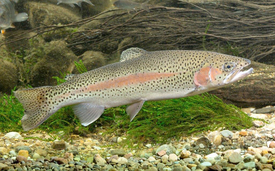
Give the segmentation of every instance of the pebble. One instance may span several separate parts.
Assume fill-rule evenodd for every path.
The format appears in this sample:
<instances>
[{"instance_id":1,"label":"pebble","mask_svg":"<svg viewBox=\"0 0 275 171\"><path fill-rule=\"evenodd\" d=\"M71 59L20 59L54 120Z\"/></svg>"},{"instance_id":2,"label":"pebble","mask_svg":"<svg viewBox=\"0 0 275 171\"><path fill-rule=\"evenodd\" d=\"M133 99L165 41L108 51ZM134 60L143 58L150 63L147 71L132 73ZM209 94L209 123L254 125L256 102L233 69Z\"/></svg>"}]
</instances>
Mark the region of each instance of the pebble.
<instances>
[{"instance_id":1,"label":"pebble","mask_svg":"<svg viewBox=\"0 0 275 171\"><path fill-rule=\"evenodd\" d=\"M41 156L46 157L47 155L47 151L39 148L35 150L35 153L39 154Z\"/></svg>"},{"instance_id":2,"label":"pebble","mask_svg":"<svg viewBox=\"0 0 275 171\"><path fill-rule=\"evenodd\" d=\"M181 159L190 157L191 153L191 152L185 149L181 151L180 156Z\"/></svg>"},{"instance_id":3,"label":"pebble","mask_svg":"<svg viewBox=\"0 0 275 171\"><path fill-rule=\"evenodd\" d=\"M31 148L27 146L17 146L15 149L16 152L19 152L21 150L25 150L29 152L30 154L32 152Z\"/></svg>"},{"instance_id":4,"label":"pebble","mask_svg":"<svg viewBox=\"0 0 275 171\"><path fill-rule=\"evenodd\" d=\"M22 135L21 137L20 133L16 132L10 132L6 134L5 133L4 137L10 139L22 139Z\"/></svg>"},{"instance_id":5,"label":"pebble","mask_svg":"<svg viewBox=\"0 0 275 171\"><path fill-rule=\"evenodd\" d=\"M52 145L52 148L58 150L62 150L66 148L66 145L64 141L54 141Z\"/></svg>"},{"instance_id":6,"label":"pebble","mask_svg":"<svg viewBox=\"0 0 275 171\"><path fill-rule=\"evenodd\" d=\"M152 156L151 155L148 159L149 162L155 162L157 160Z\"/></svg>"},{"instance_id":7,"label":"pebble","mask_svg":"<svg viewBox=\"0 0 275 171\"><path fill-rule=\"evenodd\" d=\"M211 170L215 171L228 170L242 170L247 171L266 170L275 170L275 120L271 114L265 115L268 121L261 126L256 126L250 129L245 129L240 131L220 130L206 133L201 137L192 136L184 138L180 140L169 140L170 144L163 144L157 145L148 143L134 150L119 146L116 142L118 138L109 138L114 136L109 136L106 141L99 139L90 138L95 136L90 136L86 138L75 135L71 142L61 141L48 142L32 139L22 139L28 136L47 137L41 133L31 133L33 134L22 133L19 138L9 138L2 134L3 139L0 143L0 170L70 170L109 170L113 171L128 170L134 170L155 171L160 170L183 171L196 171ZM114 144L114 147L109 145L108 143Z\"/></svg>"},{"instance_id":8,"label":"pebble","mask_svg":"<svg viewBox=\"0 0 275 171\"><path fill-rule=\"evenodd\" d=\"M27 162L27 158L24 156L20 156L19 154L16 158L17 161L20 162Z\"/></svg>"},{"instance_id":9,"label":"pebble","mask_svg":"<svg viewBox=\"0 0 275 171\"><path fill-rule=\"evenodd\" d=\"M123 157L119 157L118 160L118 162L116 163L123 164L127 164L128 162L128 160L127 159Z\"/></svg>"},{"instance_id":10,"label":"pebble","mask_svg":"<svg viewBox=\"0 0 275 171\"><path fill-rule=\"evenodd\" d=\"M263 121L256 120L252 122L254 123L253 124L254 126L260 128L258 127L263 127L265 125Z\"/></svg>"},{"instance_id":11,"label":"pebble","mask_svg":"<svg viewBox=\"0 0 275 171\"><path fill-rule=\"evenodd\" d=\"M32 158L35 160L41 158L41 157L38 153L34 153Z\"/></svg>"},{"instance_id":12,"label":"pebble","mask_svg":"<svg viewBox=\"0 0 275 171\"><path fill-rule=\"evenodd\" d=\"M101 166L105 164L106 162L106 160L101 157L100 154L96 154L94 158L94 159L97 164Z\"/></svg>"},{"instance_id":13,"label":"pebble","mask_svg":"<svg viewBox=\"0 0 275 171\"><path fill-rule=\"evenodd\" d=\"M206 167L208 166L212 166L213 165L209 162L203 162L199 164Z\"/></svg>"},{"instance_id":14,"label":"pebble","mask_svg":"<svg viewBox=\"0 0 275 171\"><path fill-rule=\"evenodd\" d=\"M268 146L270 148L275 148L275 141L271 141Z\"/></svg>"},{"instance_id":15,"label":"pebble","mask_svg":"<svg viewBox=\"0 0 275 171\"><path fill-rule=\"evenodd\" d=\"M122 149L114 149L110 151L110 154L114 155L123 156L127 153Z\"/></svg>"},{"instance_id":16,"label":"pebble","mask_svg":"<svg viewBox=\"0 0 275 171\"><path fill-rule=\"evenodd\" d=\"M226 138L232 138L233 136L233 132L232 132L228 130L224 130L220 132L222 135L223 136Z\"/></svg>"},{"instance_id":17,"label":"pebble","mask_svg":"<svg viewBox=\"0 0 275 171\"><path fill-rule=\"evenodd\" d=\"M169 161L173 162L177 161L178 158L177 155L172 153L173 154L169 154L168 159Z\"/></svg>"},{"instance_id":18,"label":"pebble","mask_svg":"<svg viewBox=\"0 0 275 171\"><path fill-rule=\"evenodd\" d=\"M168 157L169 159L168 154L167 156L166 154L162 156L161 159L162 163L166 164L168 161Z\"/></svg>"},{"instance_id":19,"label":"pebble","mask_svg":"<svg viewBox=\"0 0 275 171\"><path fill-rule=\"evenodd\" d=\"M8 150L4 147L0 147L0 154L3 155L8 154Z\"/></svg>"},{"instance_id":20,"label":"pebble","mask_svg":"<svg viewBox=\"0 0 275 171\"><path fill-rule=\"evenodd\" d=\"M5 164L1 163L0 164L0 170L5 170L9 169L9 166Z\"/></svg>"},{"instance_id":21,"label":"pebble","mask_svg":"<svg viewBox=\"0 0 275 171\"><path fill-rule=\"evenodd\" d=\"M169 155L169 154L177 152L176 151L175 147L174 147L170 145L165 144L161 146L156 150L157 155L160 151L165 151L166 153L165 154Z\"/></svg>"},{"instance_id":22,"label":"pebble","mask_svg":"<svg viewBox=\"0 0 275 171\"><path fill-rule=\"evenodd\" d=\"M26 150L21 150L18 152L18 156L22 156L26 158L30 157L29 156L29 152Z\"/></svg>"},{"instance_id":23,"label":"pebble","mask_svg":"<svg viewBox=\"0 0 275 171\"><path fill-rule=\"evenodd\" d=\"M229 157L229 162L234 163L232 164L236 164L242 161L243 160L241 156L238 152L233 152Z\"/></svg>"},{"instance_id":24,"label":"pebble","mask_svg":"<svg viewBox=\"0 0 275 171\"><path fill-rule=\"evenodd\" d=\"M247 131L241 131L240 130L239 135L243 136L247 136L248 135Z\"/></svg>"}]
</instances>

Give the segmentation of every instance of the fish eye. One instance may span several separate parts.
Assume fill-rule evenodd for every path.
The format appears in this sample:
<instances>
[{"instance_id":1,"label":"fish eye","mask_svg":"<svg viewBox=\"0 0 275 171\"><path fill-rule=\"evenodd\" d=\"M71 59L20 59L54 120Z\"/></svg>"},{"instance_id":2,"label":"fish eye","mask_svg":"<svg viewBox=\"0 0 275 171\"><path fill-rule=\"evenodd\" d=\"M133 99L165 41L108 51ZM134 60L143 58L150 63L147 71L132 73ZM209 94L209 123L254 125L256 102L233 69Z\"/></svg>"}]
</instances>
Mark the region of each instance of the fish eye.
<instances>
[{"instance_id":1,"label":"fish eye","mask_svg":"<svg viewBox=\"0 0 275 171\"><path fill-rule=\"evenodd\" d=\"M235 67L235 63L231 62L226 62L225 64L224 62L223 69L224 71L228 72L234 69Z\"/></svg>"}]
</instances>

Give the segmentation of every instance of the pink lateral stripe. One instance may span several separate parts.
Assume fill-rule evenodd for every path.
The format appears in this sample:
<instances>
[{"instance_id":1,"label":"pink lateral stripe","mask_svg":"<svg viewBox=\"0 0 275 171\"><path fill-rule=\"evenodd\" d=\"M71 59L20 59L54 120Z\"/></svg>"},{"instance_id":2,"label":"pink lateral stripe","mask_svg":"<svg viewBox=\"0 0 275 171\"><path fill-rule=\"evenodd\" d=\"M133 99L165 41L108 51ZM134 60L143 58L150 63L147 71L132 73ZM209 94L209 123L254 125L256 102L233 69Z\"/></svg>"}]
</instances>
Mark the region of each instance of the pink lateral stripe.
<instances>
[{"instance_id":1,"label":"pink lateral stripe","mask_svg":"<svg viewBox=\"0 0 275 171\"><path fill-rule=\"evenodd\" d=\"M115 88L132 85L135 84L145 83L146 82L156 80L162 78L172 77L173 76L177 74L173 73L137 73L139 74L134 74L126 76L120 77L119 77L101 82L96 83L88 86L86 87L82 87L78 89L74 90L69 93L67 93L60 95L56 96L55 99L58 99L67 97L71 95L72 94L82 93L86 93L90 91L102 90L106 89Z\"/></svg>"},{"instance_id":2,"label":"pink lateral stripe","mask_svg":"<svg viewBox=\"0 0 275 171\"><path fill-rule=\"evenodd\" d=\"M85 91L93 91L106 89L122 87L137 84L144 83L150 81L156 80L160 78L164 78L169 77L176 75L175 73L137 73L139 74L134 74L126 76L120 77L119 77L101 82L96 83L88 86L88 87L85 88Z\"/></svg>"}]
</instances>

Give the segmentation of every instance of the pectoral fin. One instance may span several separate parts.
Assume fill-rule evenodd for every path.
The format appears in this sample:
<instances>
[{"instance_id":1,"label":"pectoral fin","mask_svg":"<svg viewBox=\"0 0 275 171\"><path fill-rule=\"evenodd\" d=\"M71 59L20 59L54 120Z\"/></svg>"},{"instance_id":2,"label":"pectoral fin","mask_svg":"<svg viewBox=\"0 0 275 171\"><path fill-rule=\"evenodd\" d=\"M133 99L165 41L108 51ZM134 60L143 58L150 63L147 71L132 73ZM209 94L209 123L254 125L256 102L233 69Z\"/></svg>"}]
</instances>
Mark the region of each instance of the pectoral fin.
<instances>
[{"instance_id":1,"label":"pectoral fin","mask_svg":"<svg viewBox=\"0 0 275 171\"><path fill-rule=\"evenodd\" d=\"M73 109L75 114L79 119L81 123L83 126L87 126L95 121L101 116L104 111L104 107L102 106L96 105L89 103L81 103L79 104L74 106Z\"/></svg>"},{"instance_id":2,"label":"pectoral fin","mask_svg":"<svg viewBox=\"0 0 275 171\"><path fill-rule=\"evenodd\" d=\"M127 113L130 117L130 121L132 121L134 117L135 117L142 107L145 101L142 101L132 104L126 108L126 111Z\"/></svg>"}]
</instances>

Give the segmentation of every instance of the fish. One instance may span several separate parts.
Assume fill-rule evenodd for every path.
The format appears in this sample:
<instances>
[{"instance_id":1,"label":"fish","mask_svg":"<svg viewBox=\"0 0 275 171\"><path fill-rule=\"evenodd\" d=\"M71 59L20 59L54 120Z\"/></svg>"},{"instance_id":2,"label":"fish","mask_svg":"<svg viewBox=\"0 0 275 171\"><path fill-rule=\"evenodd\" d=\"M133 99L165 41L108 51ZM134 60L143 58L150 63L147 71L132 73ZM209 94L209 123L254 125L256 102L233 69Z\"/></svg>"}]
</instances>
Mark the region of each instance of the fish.
<instances>
[{"instance_id":1,"label":"fish","mask_svg":"<svg viewBox=\"0 0 275 171\"><path fill-rule=\"evenodd\" d=\"M95 5L89 0L56 0L58 1L57 5L58 5L62 3L70 5L72 7L74 7L74 5L79 5L77 6L81 7L81 3L84 2L85 2L93 6Z\"/></svg>"},{"instance_id":2,"label":"fish","mask_svg":"<svg viewBox=\"0 0 275 171\"><path fill-rule=\"evenodd\" d=\"M147 1L143 3L139 3L129 0L118 0L116 1L115 1L113 5L118 8L122 9L131 10L143 9L149 12L150 12L149 7L150 7L147 3L149 2Z\"/></svg>"},{"instance_id":3,"label":"fish","mask_svg":"<svg viewBox=\"0 0 275 171\"><path fill-rule=\"evenodd\" d=\"M24 108L24 115L21 121L23 129L26 131L36 128L58 110L65 106L73 105L74 114L78 117L83 126L87 126L97 120L103 113L105 109L124 105L128 105L126 112L132 121L141 109L145 101L151 101L178 98L196 95L219 88L239 80L247 76L253 72L253 68L245 70L243 69L252 63L249 59L208 51L188 50L175 50L147 51L140 48L134 47L123 51L120 57L120 61L80 74L67 77L67 81L61 84L54 86L46 86L28 89L20 89L14 92L15 97L21 102Z\"/></svg>"},{"instance_id":4,"label":"fish","mask_svg":"<svg viewBox=\"0 0 275 171\"><path fill-rule=\"evenodd\" d=\"M6 29L10 28L14 28L15 27L11 24L15 22L20 22L24 21L28 19L28 14L24 12L22 13L17 14L17 12L15 10L14 3L9 0L0 0L0 24L1 32L4 33ZM17 0L12 0L16 3L19 1Z\"/></svg>"}]
</instances>

